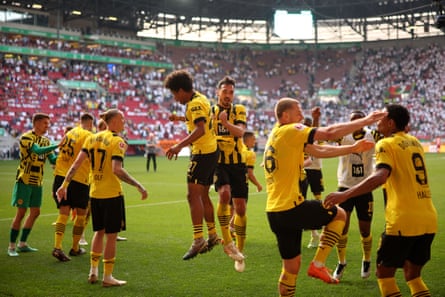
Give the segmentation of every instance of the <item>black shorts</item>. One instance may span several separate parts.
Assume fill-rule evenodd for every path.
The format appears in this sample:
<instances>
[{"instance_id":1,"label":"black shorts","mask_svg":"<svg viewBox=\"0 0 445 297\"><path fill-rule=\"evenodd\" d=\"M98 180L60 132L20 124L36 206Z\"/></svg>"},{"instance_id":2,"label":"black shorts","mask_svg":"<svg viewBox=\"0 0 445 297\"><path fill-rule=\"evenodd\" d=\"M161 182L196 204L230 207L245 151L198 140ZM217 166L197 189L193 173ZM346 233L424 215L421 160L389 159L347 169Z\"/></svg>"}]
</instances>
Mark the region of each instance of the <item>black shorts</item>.
<instances>
[{"instance_id":1,"label":"black shorts","mask_svg":"<svg viewBox=\"0 0 445 297\"><path fill-rule=\"evenodd\" d=\"M70 208L78 208L85 209L88 207L89 197L89 186L75 181L71 181L68 186L67 191L66 200L62 200L59 204L56 194L57 189L61 186L63 182L65 177L58 175L56 175L54 179L53 186L53 197L56 203L57 208L60 208L60 206L70 206Z\"/></svg>"},{"instance_id":2,"label":"black shorts","mask_svg":"<svg viewBox=\"0 0 445 297\"><path fill-rule=\"evenodd\" d=\"M311 189L311 192L315 194L319 194L323 192L324 190L323 180L322 171L317 169L305 169L307 177L308 182Z\"/></svg>"},{"instance_id":3,"label":"black shorts","mask_svg":"<svg viewBox=\"0 0 445 297\"><path fill-rule=\"evenodd\" d=\"M120 195L119 197L102 199L91 198L91 213L92 219L93 231L99 231L105 229L105 233L117 233L126 230L126 223L125 212L124 197Z\"/></svg>"},{"instance_id":4,"label":"black shorts","mask_svg":"<svg viewBox=\"0 0 445 297\"><path fill-rule=\"evenodd\" d=\"M291 259L301 254L301 248L302 230L316 230L330 223L337 213L337 207L333 207L329 209L324 208L320 200L304 200L301 204L294 208L286 211L278 212L267 212L267 215L270 227L276 237L280 254L282 259Z\"/></svg>"},{"instance_id":5,"label":"black shorts","mask_svg":"<svg viewBox=\"0 0 445 297\"><path fill-rule=\"evenodd\" d=\"M248 189L247 166L243 163L238 164L218 164L215 171L216 180L215 183L215 189L218 190L221 186L229 184L231 188L231 198L243 198L247 199L248 195Z\"/></svg>"},{"instance_id":6,"label":"black shorts","mask_svg":"<svg viewBox=\"0 0 445 297\"><path fill-rule=\"evenodd\" d=\"M385 267L389 267L402 268L406 260L408 260L416 265L423 266L430 260L431 254L431 245L436 234L428 234L417 236L405 237L407 236L393 236L382 234L381 238L380 245L377 251L377 265L381 265Z\"/></svg>"},{"instance_id":7,"label":"black shorts","mask_svg":"<svg viewBox=\"0 0 445 297\"><path fill-rule=\"evenodd\" d=\"M302 181L300 178L299 182L299 186L301 195L306 199L307 197L308 183L307 177L305 177Z\"/></svg>"},{"instance_id":8,"label":"black shorts","mask_svg":"<svg viewBox=\"0 0 445 297\"><path fill-rule=\"evenodd\" d=\"M373 213L373 196L372 191L359 196L351 198L340 204L340 206L347 212L351 214L355 206L357 219L361 221L365 221L369 222L372 221ZM342 192L343 191L347 190L347 188L339 188L338 190Z\"/></svg>"},{"instance_id":9,"label":"black shorts","mask_svg":"<svg viewBox=\"0 0 445 297\"><path fill-rule=\"evenodd\" d=\"M209 154L192 154L190 160L189 166L187 172L187 183L200 184L206 186L210 186L213 182L214 174L219 154L218 150L214 152Z\"/></svg>"}]
</instances>

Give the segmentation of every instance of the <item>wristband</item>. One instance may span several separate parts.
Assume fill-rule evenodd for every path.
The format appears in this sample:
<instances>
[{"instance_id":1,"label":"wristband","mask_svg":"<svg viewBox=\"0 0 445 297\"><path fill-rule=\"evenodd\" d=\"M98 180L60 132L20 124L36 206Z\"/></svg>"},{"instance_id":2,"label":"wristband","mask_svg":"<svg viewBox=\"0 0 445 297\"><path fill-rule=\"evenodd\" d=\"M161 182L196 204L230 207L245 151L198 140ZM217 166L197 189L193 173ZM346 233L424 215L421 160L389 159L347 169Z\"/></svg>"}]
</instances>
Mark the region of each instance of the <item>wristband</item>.
<instances>
[{"instance_id":1,"label":"wristband","mask_svg":"<svg viewBox=\"0 0 445 297\"><path fill-rule=\"evenodd\" d=\"M70 182L66 181L63 182L61 187L63 188L67 188L68 187Z\"/></svg>"}]
</instances>

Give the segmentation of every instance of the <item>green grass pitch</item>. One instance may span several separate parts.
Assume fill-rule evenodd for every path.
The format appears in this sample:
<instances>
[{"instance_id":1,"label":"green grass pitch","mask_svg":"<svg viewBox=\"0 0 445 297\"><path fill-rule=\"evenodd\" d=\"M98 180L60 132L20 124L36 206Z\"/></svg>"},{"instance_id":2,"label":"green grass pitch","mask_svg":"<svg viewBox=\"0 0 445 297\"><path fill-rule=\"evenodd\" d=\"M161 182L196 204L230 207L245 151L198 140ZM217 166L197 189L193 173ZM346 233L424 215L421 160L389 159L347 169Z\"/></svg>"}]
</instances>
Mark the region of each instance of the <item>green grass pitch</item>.
<instances>
[{"instance_id":1,"label":"green grass pitch","mask_svg":"<svg viewBox=\"0 0 445 297\"><path fill-rule=\"evenodd\" d=\"M52 178L52 168L47 164L44 185L44 200L40 215L27 242L40 250L35 253L22 254L18 257L8 257L6 252L9 239L9 228L16 209L9 205L17 165L17 161L0 161L0 248L0 296L137 296L176 297L201 296L234 297L255 296L262 297L277 296L277 280L282 266L273 235L268 226L265 213L266 192L257 193L251 185L248 207L248 235L245 251L247 256L245 273L236 273L233 264L220 247L189 261L183 261L182 256L190 246L192 239L192 228L186 197L185 173L188 161L185 157L172 162L162 157L158 157L158 173L146 172L144 157L126 157L124 167L149 190L149 200L142 201L136 189L126 184L123 185L126 199L127 231L120 233L129 240L118 244L114 277L128 281L128 285L117 288L102 288L100 284L92 285L87 283L89 268L89 259L88 255L73 258L70 262L59 262L51 256L54 239L54 228L51 224L56 220L57 210L51 196ZM352 218L347 252L348 266L340 285L328 285L306 276L306 270L315 250L306 249L310 234L306 231L303 238L303 261L297 284L297 296L380 296L374 272L368 280L360 279L361 253L355 213ZM445 154L427 154L428 176L439 217L439 231L433 244L432 259L424 268L423 277L433 296L445 296L444 268L445 258L444 236L445 186L444 178ZM373 257L374 261L379 236L383 229L383 207L381 189L374 191L375 213L372 230L373 236ZM327 159L322 161L326 193L335 190L337 159ZM68 253L71 243L71 233L72 223L68 223L63 249ZM403 296L411 296L399 269L397 279ZM336 254L334 249L326 264L333 269L336 263ZM264 176L258 164L255 173L264 186ZM87 239L90 244L92 232L90 223L87 228ZM212 187L211 196L216 208L217 197Z\"/></svg>"}]
</instances>

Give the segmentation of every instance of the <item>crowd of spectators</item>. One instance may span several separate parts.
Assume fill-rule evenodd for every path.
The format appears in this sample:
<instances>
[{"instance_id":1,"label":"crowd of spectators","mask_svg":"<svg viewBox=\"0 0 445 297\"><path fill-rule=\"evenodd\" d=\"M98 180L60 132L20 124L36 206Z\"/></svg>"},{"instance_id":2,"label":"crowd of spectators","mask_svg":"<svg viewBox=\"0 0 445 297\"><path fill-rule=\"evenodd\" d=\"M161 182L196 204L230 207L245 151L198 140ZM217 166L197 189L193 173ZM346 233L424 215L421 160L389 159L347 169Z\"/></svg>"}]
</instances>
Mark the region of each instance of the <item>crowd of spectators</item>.
<instances>
[{"instance_id":1,"label":"crowd of spectators","mask_svg":"<svg viewBox=\"0 0 445 297\"><path fill-rule=\"evenodd\" d=\"M384 102L393 100L405 105L410 110L412 118L411 123L411 133L422 139L432 139L445 136L444 122L445 118L443 111L445 107L445 47L437 44L430 44L422 47L383 48L366 50L357 64L357 73L352 79L353 85L349 92L344 98L352 108L361 108L370 109L381 108ZM396 93L390 93L395 89Z\"/></svg>"},{"instance_id":2,"label":"crowd of spectators","mask_svg":"<svg viewBox=\"0 0 445 297\"><path fill-rule=\"evenodd\" d=\"M124 58L148 61L169 62L167 57L163 55L161 51L153 51L146 49L139 49L132 47L119 47L103 46L99 45L92 40L81 39L79 40L64 40L60 39L56 40L34 36L30 36L17 34L10 34L2 33L0 36L0 44L5 45L39 49L46 50L62 51L66 52L92 55Z\"/></svg>"},{"instance_id":3,"label":"crowd of spectators","mask_svg":"<svg viewBox=\"0 0 445 297\"><path fill-rule=\"evenodd\" d=\"M322 125L346 120L351 110L356 109L367 111L382 108L387 101L397 101L407 106L412 113L411 132L422 139L429 140L445 136L444 116L445 94L445 47L434 43L420 47L343 48L337 49L297 50L293 49L273 50L254 50L247 47L230 49L203 47L177 47L160 45L156 53L146 55L142 52L104 46L73 48L73 44L33 37L1 35L1 43L10 45L49 48L60 50L86 52L98 55L119 56L172 62L175 69L187 69L195 78L195 89L203 93L214 103L216 92L215 87L218 80L225 75L230 75L237 80L237 89L248 90L251 94L237 97L248 109L248 129L256 131L260 142L266 137L274 122L273 107L277 99L286 96L299 98L306 112L316 105L322 106ZM144 139L152 132L160 139L178 139L186 133L182 124L167 121L170 113L183 113L184 107L175 103L162 86L165 71L132 66L104 64L13 55L4 53L2 57L0 68L0 126L6 129L11 135L16 136L32 126L30 122L32 113L39 110L50 113L53 123L48 136L54 140L60 139L66 126L74 125L80 113L86 110L96 114L110 107L118 107L124 110L128 120L126 134L127 139ZM89 89L68 89L56 83L60 79L95 82ZM321 101L317 94L320 89L340 90L339 102Z\"/></svg>"}]
</instances>

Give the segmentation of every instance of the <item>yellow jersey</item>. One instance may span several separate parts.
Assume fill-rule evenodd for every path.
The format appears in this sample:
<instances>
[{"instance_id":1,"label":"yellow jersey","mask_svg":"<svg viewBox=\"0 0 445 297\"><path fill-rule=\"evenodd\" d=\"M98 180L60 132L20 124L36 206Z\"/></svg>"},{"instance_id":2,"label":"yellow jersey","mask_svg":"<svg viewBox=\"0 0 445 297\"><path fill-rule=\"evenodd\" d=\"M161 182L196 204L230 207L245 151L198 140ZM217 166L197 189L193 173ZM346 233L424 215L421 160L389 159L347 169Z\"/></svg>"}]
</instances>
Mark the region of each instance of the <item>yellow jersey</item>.
<instances>
[{"instance_id":1,"label":"yellow jersey","mask_svg":"<svg viewBox=\"0 0 445 297\"><path fill-rule=\"evenodd\" d=\"M67 172L76 158L78 154L81 150L83 146L85 140L88 136L92 135L92 132L82 128L83 127L78 126L69 131L65 136L59 150L59 153L54 171L54 175L66 176ZM73 177L73 180L87 185L89 184L89 177L90 167L89 162L84 161L78 169Z\"/></svg>"},{"instance_id":2,"label":"yellow jersey","mask_svg":"<svg viewBox=\"0 0 445 297\"><path fill-rule=\"evenodd\" d=\"M255 166L256 160L256 154L254 151L250 150L246 147L244 145L244 149L243 151L245 156L246 166L247 168L251 168L252 170Z\"/></svg>"},{"instance_id":3,"label":"yellow jersey","mask_svg":"<svg viewBox=\"0 0 445 297\"><path fill-rule=\"evenodd\" d=\"M289 210L302 203L305 200L300 191L299 184L300 175L302 174L304 158L304 147L306 143L313 144L313 134L317 128L310 127L297 123L283 125L276 125L271 132L267 141L264 154L264 170L266 183L267 197L266 212L275 212Z\"/></svg>"},{"instance_id":4,"label":"yellow jersey","mask_svg":"<svg viewBox=\"0 0 445 297\"><path fill-rule=\"evenodd\" d=\"M197 121L204 120L206 124L205 125L205 134L191 144L191 154L207 154L215 152L217 148L216 139L214 131L212 126L213 124L211 114L211 108L208 99L202 94L198 92L195 92L192 98L186 105L186 111L185 116L188 133L191 133L195 128L195 124Z\"/></svg>"},{"instance_id":5,"label":"yellow jersey","mask_svg":"<svg viewBox=\"0 0 445 297\"><path fill-rule=\"evenodd\" d=\"M219 115L224 109L228 115L228 120L231 124L236 125L240 123L246 125L246 110L243 105L235 104L237 105L232 105L230 109L225 109L218 105L212 106L212 111L214 119L214 127L217 139L218 146L220 153L218 163L227 164L233 164L244 163L246 162L243 153L243 147L244 145L242 137L235 137L231 135L229 130L222 125L219 119Z\"/></svg>"},{"instance_id":6,"label":"yellow jersey","mask_svg":"<svg viewBox=\"0 0 445 297\"><path fill-rule=\"evenodd\" d=\"M387 235L416 236L428 233L436 233L438 228L437 213L432 201L431 193L428 181L427 171L425 166L424 151L419 141L414 137L403 132L398 132L389 137L384 138L378 141L376 145L376 168L383 167L391 170L390 175L384 185L387 193L387 202L385 210L385 230Z\"/></svg>"},{"instance_id":7,"label":"yellow jersey","mask_svg":"<svg viewBox=\"0 0 445 297\"><path fill-rule=\"evenodd\" d=\"M126 142L118 135L108 130L106 130L89 136L84 143L82 150L87 153L89 158L91 171L90 172L90 197L99 199L114 198L123 195L121 181L113 172L112 165L112 160L115 159L123 161L127 146Z\"/></svg>"}]
</instances>

